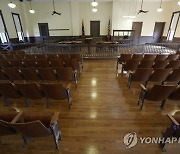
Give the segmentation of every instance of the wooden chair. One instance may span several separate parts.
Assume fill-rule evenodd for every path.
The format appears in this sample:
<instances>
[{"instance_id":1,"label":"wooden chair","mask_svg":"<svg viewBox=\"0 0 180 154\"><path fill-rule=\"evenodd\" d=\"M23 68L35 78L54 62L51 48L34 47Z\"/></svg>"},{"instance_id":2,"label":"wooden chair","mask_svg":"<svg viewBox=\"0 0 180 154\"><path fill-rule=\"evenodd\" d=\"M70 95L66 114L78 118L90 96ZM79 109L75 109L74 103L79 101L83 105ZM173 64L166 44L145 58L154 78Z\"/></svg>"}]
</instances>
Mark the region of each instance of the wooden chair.
<instances>
[{"instance_id":1,"label":"wooden chair","mask_svg":"<svg viewBox=\"0 0 180 154\"><path fill-rule=\"evenodd\" d=\"M47 58L50 60L54 59L58 59L58 55L56 54L47 54Z\"/></svg>"},{"instance_id":2,"label":"wooden chair","mask_svg":"<svg viewBox=\"0 0 180 154\"><path fill-rule=\"evenodd\" d=\"M38 59L36 60L37 64L38 67L42 67L47 68L45 67L50 67L49 62L47 59Z\"/></svg>"},{"instance_id":3,"label":"wooden chair","mask_svg":"<svg viewBox=\"0 0 180 154\"><path fill-rule=\"evenodd\" d=\"M135 71L138 67L139 63L140 65L140 60L129 60L125 63L126 64L122 63L122 67L121 74L123 77L123 72L126 71Z\"/></svg>"},{"instance_id":4,"label":"wooden chair","mask_svg":"<svg viewBox=\"0 0 180 154\"><path fill-rule=\"evenodd\" d=\"M49 136L53 136L54 141L56 146L56 149L59 149L59 146L58 141L61 140L61 133L60 129L58 125L59 112L57 112L53 113L53 115L45 113L37 113L33 112L29 113L25 113L21 116L19 117L23 119L23 122L15 123L17 122L9 123L5 122L3 123L7 125L12 128L21 133L25 144L27 145L31 137L32 138L37 138Z\"/></svg>"},{"instance_id":5,"label":"wooden chair","mask_svg":"<svg viewBox=\"0 0 180 154\"><path fill-rule=\"evenodd\" d=\"M53 69L54 68L49 67L47 68L39 68L37 69L41 78L44 82L51 82L49 81L53 82L51 81L56 82L57 82L57 78L55 73Z\"/></svg>"},{"instance_id":6,"label":"wooden chair","mask_svg":"<svg viewBox=\"0 0 180 154\"><path fill-rule=\"evenodd\" d=\"M3 68L8 68L12 66L7 62L9 61L6 60L0 60L0 67Z\"/></svg>"},{"instance_id":7,"label":"wooden chair","mask_svg":"<svg viewBox=\"0 0 180 154\"><path fill-rule=\"evenodd\" d=\"M179 139L180 137L180 112L176 112L174 115L170 115L170 114L167 115L171 122L171 123L170 127L167 128L165 132L162 133L164 140L165 141L168 139L166 138L171 138L173 137ZM163 152L165 151L165 148L166 142L161 141L159 145Z\"/></svg>"},{"instance_id":8,"label":"wooden chair","mask_svg":"<svg viewBox=\"0 0 180 154\"><path fill-rule=\"evenodd\" d=\"M59 80L66 83L69 83L73 81L75 84L75 88L77 88L78 81L77 80L77 72L72 70L72 68L71 67L68 67L64 68L55 68L56 73Z\"/></svg>"},{"instance_id":9,"label":"wooden chair","mask_svg":"<svg viewBox=\"0 0 180 154\"><path fill-rule=\"evenodd\" d=\"M145 54L143 59L146 60L155 60L155 59L157 55L155 54Z\"/></svg>"},{"instance_id":10,"label":"wooden chair","mask_svg":"<svg viewBox=\"0 0 180 154\"><path fill-rule=\"evenodd\" d=\"M3 70L8 77L11 81L18 81L22 82L24 79L21 73L17 68L13 67L9 68L4 68Z\"/></svg>"},{"instance_id":11,"label":"wooden chair","mask_svg":"<svg viewBox=\"0 0 180 154\"><path fill-rule=\"evenodd\" d=\"M18 122L19 118L22 114L22 112L12 111L1 111L0 114L0 139L2 136L13 135L17 133L17 131L8 125L7 126L6 122L9 123L14 123Z\"/></svg>"},{"instance_id":12,"label":"wooden chair","mask_svg":"<svg viewBox=\"0 0 180 154\"><path fill-rule=\"evenodd\" d=\"M47 59L46 54L35 54L35 58L38 59L42 59L40 60L44 59Z\"/></svg>"},{"instance_id":13,"label":"wooden chair","mask_svg":"<svg viewBox=\"0 0 180 154\"><path fill-rule=\"evenodd\" d=\"M24 66L21 59L15 59L17 60L12 59L10 60L8 60L8 61L12 68L13 67L17 67L15 68L23 67L24 67Z\"/></svg>"},{"instance_id":14,"label":"wooden chair","mask_svg":"<svg viewBox=\"0 0 180 154\"><path fill-rule=\"evenodd\" d=\"M130 89L132 81L136 82L140 82L144 84L148 81L151 74L152 74L153 70L152 68L142 69L143 68L138 68L135 72L131 72L129 73L128 84L129 89Z\"/></svg>"},{"instance_id":15,"label":"wooden chair","mask_svg":"<svg viewBox=\"0 0 180 154\"><path fill-rule=\"evenodd\" d=\"M169 73L169 75L164 82L164 83L168 84L166 83L170 83L173 84L171 83L178 84L180 83L180 69L176 69L172 71L170 75Z\"/></svg>"},{"instance_id":16,"label":"wooden chair","mask_svg":"<svg viewBox=\"0 0 180 154\"><path fill-rule=\"evenodd\" d=\"M156 60L154 65L153 66L154 69L163 69L168 65L169 61L167 60Z\"/></svg>"},{"instance_id":17,"label":"wooden chair","mask_svg":"<svg viewBox=\"0 0 180 154\"><path fill-rule=\"evenodd\" d=\"M0 82L4 81L8 81L9 79L7 75L6 75L2 69L0 69Z\"/></svg>"},{"instance_id":18,"label":"wooden chair","mask_svg":"<svg viewBox=\"0 0 180 154\"><path fill-rule=\"evenodd\" d=\"M16 59L22 60L24 58L24 54L16 54L14 55L14 59L18 60Z\"/></svg>"},{"instance_id":19,"label":"wooden chair","mask_svg":"<svg viewBox=\"0 0 180 154\"><path fill-rule=\"evenodd\" d=\"M51 59L50 62L51 66L54 67L64 67L64 65L63 60L59 58L60 59Z\"/></svg>"},{"instance_id":20,"label":"wooden chair","mask_svg":"<svg viewBox=\"0 0 180 154\"><path fill-rule=\"evenodd\" d=\"M32 82L41 82L41 79L36 69L34 68L21 68L20 70L22 74L23 75L25 80L30 82L34 81Z\"/></svg>"},{"instance_id":21,"label":"wooden chair","mask_svg":"<svg viewBox=\"0 0 180 154\"><path fill-rule=\"evenodd\" d=\"M25 54L24 57L24 59L34 60L35 59L35 55L31 54Z\"/></svg>"},{"instance_id":22,"label":"wooden chair","mask_svg":"<svg viewBox=\"0 0 180 154\"><path fill-rule=\"evenodd\" d=\"M131 59L132 55L133 54L121 54L119 58L117 60L117 64L116 68L118 69L118 65L120 64L124 64L129 60Z\"/></svg>"},{"instance_id":23,"label":"wooden chair","mask_svg":"<svg viewBox=\"0 0 180 154\"><path fill-rule=\"evenodd\" d=\"M44 98L44 96L40 88L37 83L15 83L15 85L20 92L24 97L25 98L26 106L29 107L30 105L30 100L35 100Z\"/></svg>"},{"instance_id":24,"label":"wooden chair","mask_svg":"<svg viewBox=\"0 0 180 154\"><path fill-rule=\"evenodd\" d=\"M171 60L167 66L165 67L168 68L176 69L180 68L180 60Z\"/></svg>"},{"instance_id":25,"label":"wooden chair","mask_svg":"<svg viewBox=\"0 0 180 154\"><path fill-rule=\"evenodd\" d=\"M158 54L155 59L154 61L156 62L157 61L162 60L166 60L168 56L169 55Z\"/></svg>"},{"instance_id":26,"label":"wooden chair","mask_svg":"<svg viewBox=\"0 0 180 154\"><path fill-rule=\"evenodd\" d=\"M140 105L140 110L142 110L144 103L144 101L145 99L151 101L161 101L161 105L160 106L162 110L164 106L166 100L176 87L177 86L171 85L154 85L153 87L146 89L144 85L140 84L142 85L140 85L142 89L140 95L138 102L138 105Z\"/></svg>"},{"instance_id":27,"label":"wooden chair","mask_svg":"<svg viewBox=\"0 0 180 154\"><path fill-rule=\"evenodd\" d=\"M48 106L49 108L50 102L49 100L51 99L58 100L63 100L68 99L69 110L72 104L72 99L70 93L70 84L66 85L66 87L65 87L60 83L43 83L42 82L41 87L46 97L47 108Z\"/></svg>"},{"instance_id":28,"label":"wooden chair","mask_svg":"<svg viewBox=\"0 0 180 154\"><path fill-rule=\"evenodd\" d=\"M36 63L35 59L24 59L23 62L25 68L36 67L37 66Z\"/></svg>"},{"instance_id":29,"label":"wooden chair","mask_svg":"<svg viewBox=\"0 0 180 154\"><path fill-rule=\"evenodd\" d=\"M22 96L19 91L15 88L14 84L7 82L9 83L0 83L0 93L3 99L4 104L7 106L9 105L9 99L18 99L22 97Z\"/></svg>"},{"instance_id":30,"label":"wooden chair","mask_svg":"<svg viewBox=\"0 0 180 154\"><path fill-rule=\"evenodd\" d=\"M152 68L154 61L155 60L142 60L139 65L138 68Z\"/></svg>"},{"instance_id":31,"label":"wooden chair","mask_svg":"<svg viewBox=\"0 0 180 154\"><path fill-rule=\"evenodd\" d=\"M170 69L155 69L151 75L148 81L148 82L147 81L145 85L146 87L147 83L153 83L154 85L154 83L159 84L163 84L163 83L169 75L170 74L172 70Z\"/></svg>"},{"instance_id":32,"label":"wooden chair","mask_svg":"<svg viewBox=\"0 0 180 154\"><path fill-rule=\"evenodd\" d=\"M133 60L142 60L144 56L143 54L133 54L131 58Z\"/></svg>"},{"instance_id":33,"label":"wooden chair","mask_svg":"<svg viewBox=\"0 0 180 154\"><path fill-rule=\"evenodd\" d=\"M176 87L176 88L171 94L168 98L168 99L176 101L180 101L180 85Z\"/></svg>"},{"instance_id":34,"label":"wooden chair","mask_svg":"<svg viewBox=\"0 0 180 154\"><path fill-rule=\"evenodd\" d=\"M167 58L167 60L171 61L172 60L177 60L179 57L179 55L175 54L170 54Z\"/></svg>"}]
</instances>

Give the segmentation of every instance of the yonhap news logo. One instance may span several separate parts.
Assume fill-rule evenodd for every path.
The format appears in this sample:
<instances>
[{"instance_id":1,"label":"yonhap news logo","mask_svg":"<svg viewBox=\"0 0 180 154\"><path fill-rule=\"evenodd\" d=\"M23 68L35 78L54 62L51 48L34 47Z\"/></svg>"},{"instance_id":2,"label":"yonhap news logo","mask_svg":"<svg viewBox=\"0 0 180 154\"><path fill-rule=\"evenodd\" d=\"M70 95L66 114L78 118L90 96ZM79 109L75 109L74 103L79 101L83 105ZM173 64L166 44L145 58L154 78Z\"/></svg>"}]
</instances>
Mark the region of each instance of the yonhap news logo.
<instances>
[{"instance_id":1,"label":"yonhap news logo","mask_svg":"<svg viewBox=\"0 0 180 154\"><path fill-rule=\"evenodd\" d=\"M130 148L134 147L137 143L138 141L137 134L134 132L130 132L132 133L129 133L125 135L123 140L126 147L126 148Z\"/></svg>"},{"instance_id":2,"label":"yonhap news logo","mask_svg":"<svg viewBox=\"0 0 180 154\"><path fill-rule=\"evenodd\" d=\"M124 136L123 141L125 145L126 148L131 148L137 145L138 141L139 141L140 144L167 144L180 143L180 138L174 137L138 137L136 132L131 132L129 133L128 133Z\"/></svg>"}]
</instances>

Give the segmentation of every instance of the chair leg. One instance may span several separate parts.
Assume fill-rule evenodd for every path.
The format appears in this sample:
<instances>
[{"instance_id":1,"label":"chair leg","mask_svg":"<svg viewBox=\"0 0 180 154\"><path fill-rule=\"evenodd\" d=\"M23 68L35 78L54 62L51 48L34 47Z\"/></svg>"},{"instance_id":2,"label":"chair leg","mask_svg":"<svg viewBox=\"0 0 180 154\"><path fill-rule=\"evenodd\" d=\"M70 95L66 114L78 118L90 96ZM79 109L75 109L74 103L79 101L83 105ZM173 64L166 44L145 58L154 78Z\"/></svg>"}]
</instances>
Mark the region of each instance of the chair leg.
<instances>
[{"instance_id":1,"label":"chair leg","mask_svg":"<svg viewBox=\"0 0 180 154\"><path fill-rule=\"evenodd\" d=\"M163 110L166 100L163 100L160 106L161 110L162 108Z\"/></svg>"},{"instance_id":2,"label":"chair leg","mask_svg":"<svg viewBox=\"0 0 180 154\"><path fill-rule=\"evenodd\" d=\"M67 90L67 94L68 100L69 110L71 107L72 103L72 99L70 94L70 90Z\"/></svg>"},{"instance_id":3,"label":"chair leg","mask_svg":"<svg viewBox=\"0 0 180 154\"><path fill-rule=\"evenodd\" d=\"M78 74L74 73L74 78L75 86L75 90L77 87L77 75Z\"/></svg>"},{"instance_id":4,"label":"chair leg","mask_svg":"<svg viewBox=\"0 0 180 154\"><path fill-rule=\"evenodd\" d=\"M176 135L175 134L178 130L179 132L179 130L178 126L174 125L173 123L170 127L171 128L167 128L165 132L164 134L163 132L163 137L165 142L168 137L172 137ZM162 151L163 149L163 151L166 149L164 148L166 143L162 141L161 141L159 145Z\"/></svg>"},{"instance_id":5,"label":"chair leg","mask_svg":"<svg viewBox=\"0 0 180 154\"><path fill-rule=\"evenodd\" d=\"M60 128L59 130L59 127L57 122L55 125L50 126L50 128L52 132L53 137L56 147L57 151L59 149L59 145L58 141L61 140L62 140Z\"/></svg>"},{"instance_id":6,"label":"chair leg","mask_svg":"<svg viewBox=\"0 0 180 154\"><path fill-rule=\"evenodd\" d=\"M3 100L3 104L6 106L10 105L9 104L8 98L4 96L2 96Z\"/></svg>"},{"instance_id":7,"label":"chair leg","mask_svg":"<svg viewBox=\"0 0 180 154\"><path fill-rule=\"evenodd\" d=\"M46 107L49 108L50 104L49 98L46 97Z\"/></svg>"},{"instance_id":8,"label":"chair leg","mask_svg":"<svg viewBox=\"0 0 180 154\"><path fill-rule=\"evenodd\" d=\"M130 90L132 78L132 74L129 74L128 83L127 85Z\"/></svg>"},{"instance_id":9,"label":"chair leg","mask_svg":"<svg viewBox=\"0 0 180 154\"><path fill-rule=\"evenodd\" d=\"M123 69L124 65L122 65L121 71L121 75L123 78L123 73L124 69L124 67Z\"/></svg>"},{"instance_id":10,"label":"chair leg","mask_svg":"<svg viewBox=\"0 0 180 154\"><path fill-rule=\"evenodd\" d=\"M30 107L30 100L26 98L25 99L26 107Z\"/></svg>"},{"instance_id":11,"label":"chair leg","mask_svg":"<svg viewBox=\"0 0 180 154\"><path fill-rule=\"evenodd\" d=\"M144 103L144 97L141 102L140 110L142 110Z\"/></svg>"},{"instance_id":12,"label":"chair leg","mask_svg":"<svg viewBox=\"0 0 180 154\"><path fill-rule=\"evenodd\" d=\"M22 136L25 146L29 143L30 140L31 139L23 134L22 135Z\"/></svg>"}]
</instances>

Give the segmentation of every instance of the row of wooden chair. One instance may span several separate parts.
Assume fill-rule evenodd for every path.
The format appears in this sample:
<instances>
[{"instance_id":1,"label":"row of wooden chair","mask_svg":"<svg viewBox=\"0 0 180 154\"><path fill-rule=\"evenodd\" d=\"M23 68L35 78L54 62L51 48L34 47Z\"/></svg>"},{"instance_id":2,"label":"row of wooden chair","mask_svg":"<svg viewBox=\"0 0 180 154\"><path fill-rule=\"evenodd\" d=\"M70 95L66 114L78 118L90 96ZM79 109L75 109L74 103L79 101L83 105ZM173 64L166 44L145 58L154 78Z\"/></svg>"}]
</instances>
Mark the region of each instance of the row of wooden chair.
<instances>
[{"instance_id":1,"label":"row of wooden chair","mask_svg":"<svg viewBox=\"0 0 180 154\"><path fill-rule=\"evenodd\" d=\"M125 64L127 61L132 60L153 60L155 62L159 60L170 60L168 61L174 60L178 60L180 57L178 54L164 55L166 54L121 54L119 58L117 60L117 68L118 70L118 65L121 64Z\"/></svg>"},{"instance_id":2,"label":"row of wooden chair","mask_svg":"<svg viewBox=\"0 0 180 154\"><path fill-rule=\"evenodd\" d=\"M55 68L47 67L49 68L16 68L12 67L10 68L6 68L0 69L0 78L1 82L4 81L10 81L8 80L15 82L25 82L23 81L32 82L59 82L57 81L65 82L69 82L67 83L74 82L75 84L75 89L77 86L77 82L78 84L77 77L77 71L73 71L71 67L67 67L63 68L59 67Z\"/></svg>"},{"instance_id":3,"label":"row of wooden chair","mask_svg":"<svg viewBox=\"0 0 180 154\"><path fill-rule=\"evenodd\" d=\"M22 134L22 137L25 144L26 146L31 137L32 138L37 138L49 136L52 136L54 140L55 146L56 144L56 149L59 149L59 145L58 141L62 139L58 121L59 117L59 112L50 113L42 112L26 112L26 113L14 111L1 111L0 114L0 138L8 135Z\"/></svg>"},{"instance_id":4,"label":"row of wooden chair","mask_svg":"<svg viewBox=\"0 0 180 154\"><path fill-rule=\"evenodd\" d=\"M66 59L66 61L64 61L61 59L54 59L50 60L42 59L34 60L36 59L27 59L23 60L19 59L18 60L14 60L10 59L12 60L0 60L0 66L1 68L16 67L23 67L27 68L32 67L65 67L63 66L68 67L72 67L74 71L79 69L78 66L79 63L78 62L76 59Z\"/></svg>"},{"instance_id":5,"label":"row of wooden chair","mask_svg":"<svg viewBox=\"0 0 180 154\"><path fill-rule=\"evenodd\" d=\"M26 52L22 50L10 51L1 51L0 49L0 54L4 55L5 54L25 54Z\"/></svg>"},{"instance_id":6,"label":"row of wooden chair","mask_svg":"<svg viewBox=\"0 0 180 154\"><path fill-rule=\"evenodd\" d=\"M4 83L0 83L0 93L3 99L4 104L8 106L9 104L9 99L19 99L24 98L26 103L27 108L29 105L30 107L30 100L37 100L45 98L47 107L51 106L50 105L50 99L59 100L63 100L67 99L69 108L71 107L72 103L72 99L70 93L70 89L71 85L70 84L52 83L15 83L8 82Z\"/></svg>"},{"instance_id":7,"label":"row of wooden chair","mask_svg":"<svg viewBox=\"0 0 180 154\"><path fill-rule=\"evenodd\" d=\"M144 100L155 101L161 101L161 105L160 106L162 110L164 106L167 99L173 100L176 101L180 101L180 85L176 86L177 85L154 85L154 86L150 88L146 88L145 86L141 84L141 89L142 87L138 102L138 105L140 105L140 110L142 110L144 104Z\"/></svg>"},{"instance_id":8,"label":"row of wooden chair","mask_svg":"<svg viewBox=\"0 0 180 154\"><path fill-rule=\"evenodd\" d=\"M176 84L176 85L180 83L180 69L173 69L175 70L169 69L161 69L145 68L139 68L134 72L129 72L128 83L128 85L129 89L130 89L132 81L137 82L139 82L145 85L145 86L149 83L154 83L165 84L169 83L172 84Z\"/></svg>"},{"instance_id":9,"label":"row of wooden chair","mask_svg":"<svg viewBox=\"0 0 180 154\"><path fill-rule=\"evenodd\" d=\"M5 60L14 59L50 59L48 60L55 59L67 59L71 58L69 59L73 59L75 58L79 60L77 61L82 61L83 57L79 54L2 54L4 55L0 54L0 59L7 59Z\"/></svg>"},{"instance_id":10,"label":"row of wooden chair","mask_svg":"<svg viewBox=\"0 0 180 154\"><path fill-rule=\"evenodd\" d=\"M123 76L124 71L134 71L138 68L147 68L162 69L167 68L167 69L169 68L176 69L180 68L180 60L174 60L168 61L164 60L156 61L155 64L153 60L128 60L126 63L122 64L121 75Z\"/></svg>"}]
</instances>

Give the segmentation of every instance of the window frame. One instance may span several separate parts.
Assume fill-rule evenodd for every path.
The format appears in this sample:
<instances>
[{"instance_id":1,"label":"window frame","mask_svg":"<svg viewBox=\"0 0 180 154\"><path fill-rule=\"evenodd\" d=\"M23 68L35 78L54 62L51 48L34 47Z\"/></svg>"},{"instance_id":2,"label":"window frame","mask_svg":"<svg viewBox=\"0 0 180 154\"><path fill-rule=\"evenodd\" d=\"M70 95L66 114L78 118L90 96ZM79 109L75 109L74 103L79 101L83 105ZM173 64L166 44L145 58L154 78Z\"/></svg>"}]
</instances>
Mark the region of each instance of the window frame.
<instances>
[{"instance_id":1,"label":"window frame","mask_svg":"<svg viewBox=\"0 0 180 154\"><path fill-rule=\"evenodd\" d=\"M19 40L18 32L16 24L14 17L14 15L17 15L19 20L21 30L22 36L23 41L22 39L23 43L25 41L23 29L20 16L18 13L15 13L11 12L14 24L16 31L17 37ZM21 41L20 39L19 41Z\"/></svg>"},{"instance_id":2,"label":"window frame","mask_svg":"<svg viewBox=\"0 0 180 154\"><path fill-rule=\"evenodd\" d=\"M9 41L9 36L6 25L3 15L2 10L0 10L0 14L4 28L5 32L5 34L7 42L3 43L2 42L0 38L0 43L2 44L9 43L10 39Z\"/></svg>"},{"instance_id":3,"label":"window frame","mask_svg":"<svg viewBox=\"0 0 180 154\"><path fill-rule=\"evenodd\" d=\"M169 28L167 34L167 41L173 41L177 28L179 21L180 15L180 11L175 11L177 12L173 12L172 14L170 23ZM177 14L178 13L179 14L178 17L174 31L174 33L172 39L173 40L170 40L171 32L171 24L172 26L173 19L176 13Z\"/></svg>"}]
</instances>

